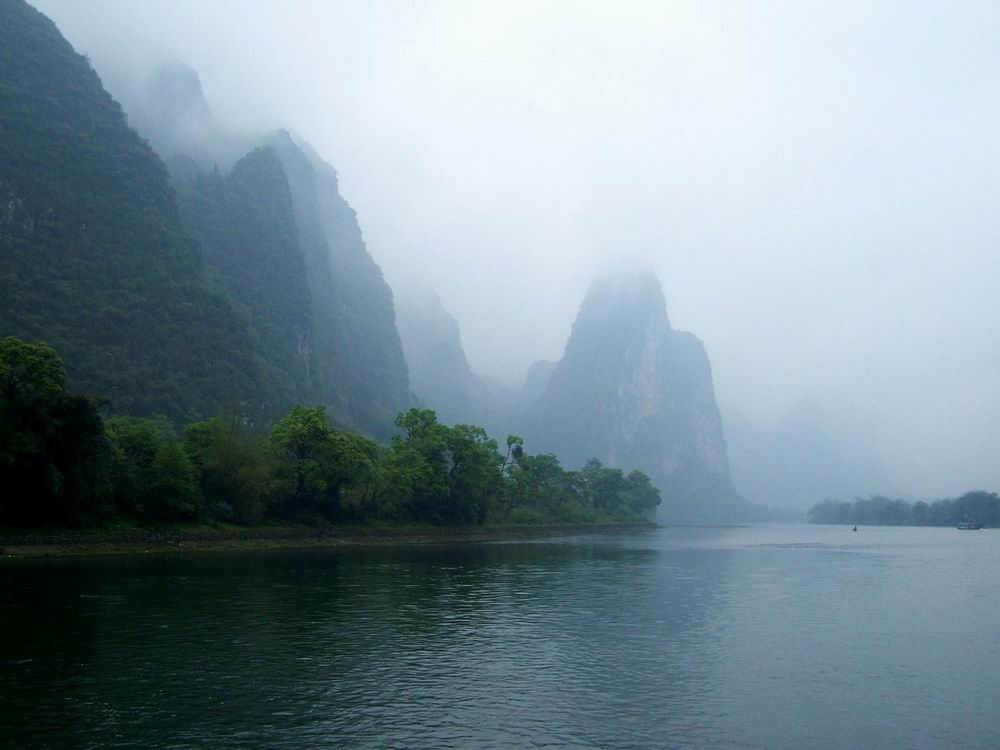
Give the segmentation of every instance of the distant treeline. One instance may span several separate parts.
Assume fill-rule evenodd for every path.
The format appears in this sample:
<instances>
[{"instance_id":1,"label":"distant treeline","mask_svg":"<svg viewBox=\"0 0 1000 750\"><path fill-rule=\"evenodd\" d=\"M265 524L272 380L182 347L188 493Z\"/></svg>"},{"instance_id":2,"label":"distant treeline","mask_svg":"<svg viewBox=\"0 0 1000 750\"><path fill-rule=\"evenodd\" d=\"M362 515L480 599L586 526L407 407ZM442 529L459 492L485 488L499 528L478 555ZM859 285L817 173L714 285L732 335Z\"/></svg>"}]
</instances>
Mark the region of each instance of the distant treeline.
<instances>
[{"instance_id":1,"label":"distant treeline","mask_svg":"<svg viewBox=\"0 0 1000 750\"><path fill-rule=\"evenodd\" d=\"M920 500L914 503L877 495L866 499L857 498L852 501L824 500L813 507L808 513L811 523L824 524L929 526L951 526L966 521L976 522L987 526L1000 526L1000 498L997 494L983 491L972 491L953 499L944 499L928 503Z\"/></svg>"},{"instance_id":2,"label":"distant treeline","mask_svg":"<svg viewBox=\"0 0 1000 750\"><path fill-rule=\"evenodd\" d=\"M440 424L432 410L412 409L395 419L400 433L385 446L359 433L334 427L323 406L298 406L268 429L258 429L239 416L190 422L179 433L166 418L146 419L106 415L107 400L66 392L63 362L52 347L10 337L0 341L0 526L94 526L112 523L159 524L221 522L251 525L269 521L304 524L391 522L447 525L638 520L651 514L661 502L658 491L643 472L606 468L593 459L580 471L564 471L554 455L527 455L520 438L508 435L503 450L478 426Z\"/></svg>"}]
</instances>

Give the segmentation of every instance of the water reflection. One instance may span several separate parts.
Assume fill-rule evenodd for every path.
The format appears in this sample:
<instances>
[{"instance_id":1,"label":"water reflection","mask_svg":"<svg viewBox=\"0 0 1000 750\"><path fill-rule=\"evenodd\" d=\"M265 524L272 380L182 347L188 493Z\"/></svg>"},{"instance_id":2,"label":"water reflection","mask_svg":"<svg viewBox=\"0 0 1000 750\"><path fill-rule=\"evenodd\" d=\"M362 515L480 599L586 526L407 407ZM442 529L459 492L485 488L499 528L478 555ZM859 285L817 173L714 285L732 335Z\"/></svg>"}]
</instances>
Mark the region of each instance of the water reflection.
<instances>
[{"instance_id":1,"label":"water reflection","mask_svg":"<svg viewBox=\"0 0 1000 750\"><path fill-rule=\"evenodd\" d=\"M724 553L659 564L661 550L600 540L561 544L509 544L65 561L4 568L6 679L5 728L17 742L60 724L75 726L66 743L76 746L246 746L402 745L619 744L622 727L640 728L653 711L669 722L675 709L690 718L707 663L690 652L693 643L707 644L704 633L726 564ZM682 695L671 696L673 684L685 684Z\"/></svg>"},{"instance_id":2,"label":"water reflection","mask_svg":"<svg viewBox=\"0 0 1000 750\"><path fill-rule=\"evenodd\" d=\"M1000 568L1000 532L968 536L953 530L865 529L857 534L816 527L758 527L743 529L672 529L643 535L582 538L553 542L61 560L0 565L0 747L144 748L509 747L937 747L1000 748L994 709L1000 697L1000 592L991 573Z\"/></svg>"}]
</instances>

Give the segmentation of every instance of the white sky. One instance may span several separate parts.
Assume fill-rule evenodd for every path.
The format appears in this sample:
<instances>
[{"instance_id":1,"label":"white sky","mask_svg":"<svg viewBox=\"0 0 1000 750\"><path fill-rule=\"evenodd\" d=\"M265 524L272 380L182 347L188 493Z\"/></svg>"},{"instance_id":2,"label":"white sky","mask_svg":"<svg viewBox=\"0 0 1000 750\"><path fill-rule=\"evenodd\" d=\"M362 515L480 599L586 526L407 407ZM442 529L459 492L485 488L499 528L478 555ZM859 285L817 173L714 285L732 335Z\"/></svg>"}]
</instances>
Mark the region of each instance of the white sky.
<instances>
[{"instance_id":1,"label":"white sky","mask_svg":"<svg viewBox=\"0 0 1000 750\"><path fill-rule=\"evenodd\" d=\"M310 141L340 172L343 192L357 210L370 250L395 288L430 283L459 322L473 367L513 383L536 357L559 358L577 306L595 270L627 260L647 261L661 273L673 323L702 337L713 361L719 399L766 423L804 397L874 432L897 486L920 496L951 493L974 487L1000 488L1000 153L1000 3L988 2L425 2L321 2L317 0L40 0L36 3L109 81L170 57L197 68L218 121L244 130L286 126Z\"/></svg>"}]
</instances>

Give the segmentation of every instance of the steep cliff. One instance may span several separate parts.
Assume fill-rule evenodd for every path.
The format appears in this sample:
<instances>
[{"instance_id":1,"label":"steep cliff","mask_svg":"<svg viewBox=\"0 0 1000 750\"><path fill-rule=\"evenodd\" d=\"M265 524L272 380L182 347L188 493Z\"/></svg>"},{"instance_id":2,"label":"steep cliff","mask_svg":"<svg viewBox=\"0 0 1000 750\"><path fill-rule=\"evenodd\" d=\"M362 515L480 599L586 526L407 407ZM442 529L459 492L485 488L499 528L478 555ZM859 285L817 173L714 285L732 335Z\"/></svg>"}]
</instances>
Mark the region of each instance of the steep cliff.
<instances>
[{"instance_id":1,"label":"steep cliff","mask_svg":"<svg viewBox=\"0 0 1000 750\"><path fill-rule=\"evenodd\" d=\"M458 321L446 311L435 293L428 291L403 295L398 306L399 329L414 392L426 406L435 410L440 420L447 424L473 424L483 426L492 437L503 441L512 414L515 395L488 381L473 371L464 352Z\"/></svg>"},{"instance_id":2,"label":"steep cliff","mask_svg":"<svg viewBox=\"0 0 1000 750\"><path fill-rule=\"evenodd\" d=\"M245 319L254 349L262 365L266 387L262 397L261 412L270 417L281 415L296 404L317 400L310 293L306 265L299 244L291 195L282 164L272 149L263 146L241 159L227 176L216 172L175 178L183 220L202 245L207 264L219 286L226 290Z\"/></svg>"},{"instance_id":3,"label":"steep cliff","mask_svg":"<svg viewBox=\"0 0 1000 750\"><path fill-rule=\"evenodd\" d=\"M530 364L525 379L519 395L521 401L526 404L532 403L542 395L558 363L550 360L538 360Z\"/></svg>"},{"instance_id":4,"label":"steep cliff","mask_svg":"<svg viewBox=\"0 0 1000 750\"><path fill-rule=\"evenodd\" d=\"M233 133L215 123L196 72L181 64L162 66L130 100L130 116L169 163L175 185L184 198L184 219L206 244L209 259L221 282L242 308L253 310L254 332L269 331L260 354L277 389L267 395L271 402L284 403L289 397L326 404L339 421L383 438L393 433L393 417L414 403L396 324L392 292L365 245L356 213L340 194L337 172L308 145L283 131L257 136ZM247 171L247 158L263 169L259 150L237 162L232 174L221 179L215 171L236 160L238 154L261 145L277 159L266 167L272 196L262 196L260 180L249 191L238 173ZM238 261L241 246L249 257L268 258L281 265L273 274L266 265ZM301 292L297 305L291 304L292 275ZM291 306L259 304L269 297ZM287 189L290 202L277 195ZM308 309L305 325L301 319L302 309ZM301 268L290 265L294 256ZM308 366L307 379L301 365Z\"/></svg>"},{"instance_id":5,"label":"steep cliff","mask_svg":"<svg viewBox=\"0 0 1000 750\"><path fill-rule=\"evenodd\" d=\"M749 504L738 497L731 481L721 418L716 404L709 361L702 343L692 334L671 329L659 281L649 273L595 282L582 304L561 361L554 367L540 396L523 418L530 451L553 451L566 466L579 466L592 456L611 466L643 469L661 489L664 499L662 516L670 521L723 520L750 512Z\"/></svg>"},{"instance_id":6,"label":"steep cliff","mask_svg":"<svg viewBox=\"0 0 1000 750\"><path fill-rule=\"evenodd\" d=\"M319 382L325 401L343 421L384 438L392 433L394 416L415 402L409 388L409 377L396 324L393 297L379 267L367 252L355 213L340 195L335 171L304 144L297 143L287 132L279 131L268 139L283 165L290 184L299 236L308 271Z\"/></svg>"},{"instance_id":7,"label":"steep cliff","mask_svg":"<svg viewBox=\"0 0 1000 750\"><path fill-rule=\"evenodd\" d=\"M431 292L401 296L399 303L399 330L410 375L412 389L422 402L436 411L440 420L446 424L471 423L478 405L474 402L482 389L467 360L463 349L457 320L444 310L437 295Z\"/></svg>"},{"instance_id":8,"label":"steep cliff","mask_svg":"<svg viewBox=\"0 0 1000 750\"><path fill-rule=\"evenodd\" d=\"M308 143L303 142L298 145L311 164L315 174L319 216L329 248L329 262L339 308L342 337L337 347L335 376L346 402L347 412L356 423L378 434L387 435L392 432L392 422L397 414L415 403L410 387L408 371L397 326L394 297L381 269L367 249L356 212L340 194L337 171L316 153Z\"/></svg>"},{"instance_id":9,"label":"steep cliff","mask_svg":"<svg viewBox=\"0 0 1000 750\"><path fill-rule=\"evenodd\" d=\"M47 341L63 354L72 389L107 395L118 409L140 414L164 413L178 419L258 403L262 380L242 322L224 295L207 278L199 245L184 231L164 165L130 126L84 57L77 54L48 19L20 0L1 0L0 5L0 301L0 334Z\"/></svg>"}]
</instances>

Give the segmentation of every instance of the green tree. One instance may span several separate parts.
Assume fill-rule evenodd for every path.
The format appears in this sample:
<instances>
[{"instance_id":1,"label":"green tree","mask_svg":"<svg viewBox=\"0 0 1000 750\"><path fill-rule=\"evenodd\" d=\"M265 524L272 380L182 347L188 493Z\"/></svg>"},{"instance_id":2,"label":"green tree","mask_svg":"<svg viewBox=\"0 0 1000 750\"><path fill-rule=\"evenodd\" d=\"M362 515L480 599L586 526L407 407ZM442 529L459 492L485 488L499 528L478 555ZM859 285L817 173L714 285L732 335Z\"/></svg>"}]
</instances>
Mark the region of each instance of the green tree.
<instances>
[{"instance_id":1,"label":"green tree","mask_svg":"<svg viewBox=\"0 0 1000 750\"><path fill-rule=\"evenodd\" d=\"M366 521L374 512L373 504L376 478L376 469L380 455L379 444L360 433L338 430L334 430L332 435L334 462L332 468L339 495L339 507L346 516L356 521Z\"/></svg>"},{"instance_id":2,"label":"green tree","mask_svg":"<svg viewBox=\"0 0 1000 750\"><path fill-rule=\"evenodd\" d=\"M506 441L507 451L501 466L501 471L505 471L511 463L519 460L524 454L523 447L524 443L522 438L516 435L508 435Z\"/></svg>"},{"instance_id":3,"label":"green tree","mask_svg":"<svg viewBox=\"0 0 1000 750\"><path fill-rule=\"evenodd\" d=\"M603 467L599 460L592 458L586 464L581 473L585 484L585 490L592 506L596 509L608 515L613 515L619 513L622 500L622 492L624 488L624 478L622 470Z\"/></svg>"},{"instance_id":4,"label":"green tree","mask_svg":"<svg viewBox=\"0 0 1000 750\"><path fill-rule=\"evenodd\" d=\"M442 524L482 523L500 503L505 491L503 472L504 461L497 450L497 445L482 428L469 425L446 426L439 423L434 411L427 409L412 409L396 417L395 424L405 432L394 438L383 460L386 469L380 472L379 490L380 506L386 509L392 502L393 493L402 499L395 502L397 509L411 520ZM510 444L511 451L516 443L512 440Z\"/></svg>"},{"instance_id":5,"label":"green tree","mask_svg":"<svg viewBox=\"0 0 1000 750\"><path fill-rule=\"evenodd\" d=\"M564 472L557 457L551 454L541 454L535 455L523 454L510 473L510 497L509 514L512 521L519 523L538 523L564 517L561 511L566 505L581 504L579 474L574 472Z\"/></svg>"},{"instance_id":6,"label":"green tree","mask_svg":"<svg viewBox=\"0 0 1000 750\"><path fill-rule=\"evenodd\" d=\"M270 440L277 457L277 475L282 484L283 508L277 509L279 513L319 514L329 520L354 512L360 513L366 504L366 494L374 480L374 465L378 455L378 445L362 435L333 429L324 406L297 406L274 427ZM363 486L360 496L354 491Z\"/></svg>"},{"instance_id":7,"label":"green tree","mask_svg":"<svg viewBox=\"0 0 1000 750\"><path fill-rule=\"evenodd\" d=\"M159 444L149 468L147 483L141 491L143 515L145 520L155 523L197 520L201 514L201 496L194 470L190 460L178 441L174 440Z\"/></svg>"},{"instance_id":8,"label":"green tree","mask_svg":"<svg viewBox=\"0 0 1000 750\"><path fill-rule=\"evenodd\" d=\"M152 524L168 522L195 521L204 515L194 467L166 418L140 419L118 416L106 421L106 430L111 443L114 460L114 491L118 512L125 517Z\"/></svg>"},{"instance_id":9,"label":"green tree","mask_svg":"<svg viewBox=\"0 0 1000 750\"><path fill-rule=\"evenodd\" d=\"M402 510L412 520L435 522L447 522L446 506L449 491L448 478L448 428L437 422L435 411L427 409L412 409L397 416L395 424L404 431L404 436L393 437L389 450L389 461L398 468L402 458L413 468L404 474L415 481L409 487L409 500ZM392 488L384 486L382 490L392 492Z\"/></svg>"},{"instance_id":10,"label":"green tree","mask_svg":"<svg viewBox=\"0 0 1000 750\"><path fill-rule=\"evenodd\" d=\"M65 392L65 376L62 362L56 350L43 343L32 343L10 336L0 340L0 397L8 408L14 409L23 408L35 410L47 410L53 408Z\"/></svg>"},{"instance_id":11,"label":"green tree","mask_svg":"<svg viewBox=\"0 0 1000 750\"><path fill-rule=\"evenodd\" d=\"M278 460L277 475L283 486L283 507L278 511L293 514L322 507L331 501L335 501L334 489L331 485L331 465L333 461L332 428L324 406L297 406L274 426L270 439Z\"/></svg>"},{"instance_id":12,"label":"green tree","mask_svg":"<svg viewBox=\"0 0 1000 750\"><path fill-rule=\"evenodd\" d=\"M224 419L217 417L209 420L188 425L183 436L184 449L193 466L206 507L206 514L213 520L252 524L262 520L267 506L276 489L274 452L267 441L247 436L240 418Z\"/></svg>"},{"instance_id":13,"label":"green tree","mask_svg":"<svg viewBox=\"0 0 1000 750\"><path fill-rule=\"evenodd\" d=\"M0 523L19 525L81 523L105 515L110 509L109 447L104 437L100 414L101 400L66 393L62 361L54 350L45 344L25 342L13 337L0 340L0 488Z\"/></svg>"},{"instance_id":14,"label":"green tree","mask_svg":"<svg viewBox=\"0 0 1000 750\"><path fill-rule=\"evenodd\" d=\"M624 505L631 514L639 516L649 516L654 512L661 502L659 490L653 485L649 477L639 470L633 470L625 477L624 498Z\"/></svg>"},{"instance_id":15,"label":"green tree","mask_svg":"<svg viewBox=\"0 0 1000 750\"><path fill-rule=\"evenodd\" d=\"M502 460L495 441L490 439L483 428L461 424L447 429L447 466L448 500L438 517L442 522L455 524L482 523L494 506L499 502L504 490Z\"/></svg>"}]
</instances>

